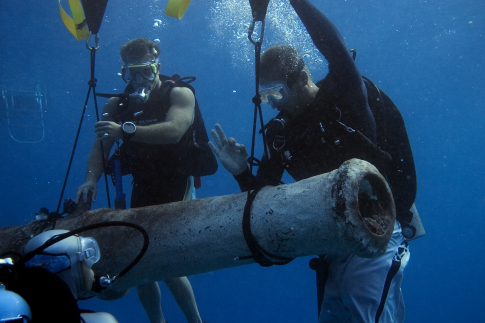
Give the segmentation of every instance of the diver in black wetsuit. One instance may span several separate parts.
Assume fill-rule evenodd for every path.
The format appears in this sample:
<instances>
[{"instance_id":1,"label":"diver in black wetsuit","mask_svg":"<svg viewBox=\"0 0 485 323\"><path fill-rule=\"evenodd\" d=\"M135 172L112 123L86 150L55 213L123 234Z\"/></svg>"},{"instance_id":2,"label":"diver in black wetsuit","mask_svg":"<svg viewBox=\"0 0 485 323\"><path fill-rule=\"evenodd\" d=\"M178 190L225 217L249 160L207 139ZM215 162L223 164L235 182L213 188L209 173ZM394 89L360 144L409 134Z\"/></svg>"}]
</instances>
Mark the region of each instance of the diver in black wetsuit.
<instances>
[{"instance_id":1,"label":"diver in black wetsuit","mask_svg":"<svg viewBox=\"0 0 485 323\"><path fill-rule=\"evenodd\" d=\"M352 136L343 141L335 136L336 128L350 129L363 135L372 142L376 142L376 127L374 118L367 101L367 92L360 73L335 26L316 8L307 0L290 0L291 4L307 29L316 46L328 61L329 72L325 79L314 84L300 54L294 47L287 45L272 46L261 56L260 91L262 100L280 112L269 125L267 132L268 155L264 154L256 176L251 175L247 166L247 152L245 146L236 142L234 138L227 138L219 124L211 132L217 146L209 144L225 168L234 175L240 186L241 190L245 191L266 185L278 185L285 169L296 181L337 169L346 159L359 158L378 164L373 155ZM404 304L400 287L409 255L407 244L402 234L400 224L396 221L393 234L387 250L382 256L368 260L354 255L325 255L329 273L325 288L325 296L321 307L320 322L404 322Z\"/></svg>"}]
</instances>

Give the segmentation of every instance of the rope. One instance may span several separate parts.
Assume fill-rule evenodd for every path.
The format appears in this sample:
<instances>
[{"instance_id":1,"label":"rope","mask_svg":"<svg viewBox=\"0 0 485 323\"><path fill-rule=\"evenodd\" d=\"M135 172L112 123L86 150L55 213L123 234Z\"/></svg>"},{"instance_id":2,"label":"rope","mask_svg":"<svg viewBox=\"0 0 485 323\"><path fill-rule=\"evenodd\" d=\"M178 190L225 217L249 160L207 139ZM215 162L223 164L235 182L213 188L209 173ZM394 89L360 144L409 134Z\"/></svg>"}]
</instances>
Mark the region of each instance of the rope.
<instances>
[{"instance_id":1,"label":"rope","mask_svg":"<svg viewBox=\"0 0 485 323\"><path fill-rule=\"evenodd\" d=\"M262 248L258 243L252 233L250 219L251 221L251 210L252 204L256 196L261 188L258 188L249 193L248 191L248 197L245 205L243 217L243 234L246 242L251 252L252 256L237 257L238 260L241 260L253 258L257 263L263 267L269 267L273 265L285 265L295 259L288 257L275 255L270 253ZM276 261L272 260L268 258L274 258Z\"/></svg>"},{"instance_id":2,"label":"rope","mask_svg":"<svg viewBox=\"0 0 485 323\"><path fill-rule=\"evenodd\" d=\"M86 96L81 115L73 146L70 157L66 173L60 195L56 211L57 214L59 214L68 178L72 164L73 159L80 133L81 128L84 118L87 107L87 104L92 90L93 94L96 116L96 120L99 121L99 113L96 96L95 88L98 80L94 77L95 73L95 55L96 51L99 47L99 40L98 35L95 35L96 46L91 48L88 44L90 38L89 36L85 46L90 50L90 79L88 83L89 87ZM104 173L108 204L108 207L111 208L107 175ZM103 169L105 169L106 159L105 161L104 154L103 144L104 143L100 142L100 147L102 154ZM54 229L56 224L57 218L54 218L52 224L52 229Z\"/></svg>"},{"instance_id":3,"label":"rope","mask_svg":"<svg viewBox=\"0 0 485 323\"><path fill-rule=\"evenodd\" d=\"M264 152L269 157L268 147L266 143L266 135L264 129L264 124L261 106L262 101L259 91L261 51L261 46L263 41L265 24L264 19L266 13L266 9L269 1L261 1L265 3L251 2L253 18L248 30L248 40L255 45L255 95L252 100L254 104L253 126L251 150L251 155L248 159L251 175L253 170L253 166L258 166L260 161L254 157L256 130L258 115L261 123L261 132L263 140ZM266 251L258 244L251 231L250 222L250 210L255 197L261 188L259 188L251 192L249 190L243 217L243 233L247 244L252 254L251 256L237 257L240 260L253 258L259 264L264 267L268 267L274 265L285 265L294 259L285 257L274 255ZM252 38L256 21L261 21L261 27L260 36L257 40ZM277 262L267 258L269 257L278 260Z\"/></svg>"}]
</instances>

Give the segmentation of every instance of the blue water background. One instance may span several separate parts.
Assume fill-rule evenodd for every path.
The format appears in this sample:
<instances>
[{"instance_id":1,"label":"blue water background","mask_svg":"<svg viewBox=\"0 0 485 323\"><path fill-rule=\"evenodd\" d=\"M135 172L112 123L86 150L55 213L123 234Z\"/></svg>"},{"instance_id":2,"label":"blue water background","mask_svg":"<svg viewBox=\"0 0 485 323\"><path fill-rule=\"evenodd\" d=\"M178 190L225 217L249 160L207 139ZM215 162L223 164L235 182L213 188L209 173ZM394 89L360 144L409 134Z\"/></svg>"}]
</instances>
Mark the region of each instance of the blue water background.
<instances>
[{"instance_id":1,"label":"blue water background","mask_svg":"<svg viewBox=\"0 0 485 323\"><path fill-rule=\"evenodd\" d=\"M363 74L369 77L391 97L400 109L405 120L415 159L418 177L418 193L416 203L427 232L427 236L411 243L411 257L402 287L407 313L407 322L483 322L485 262L482 258L485 195L483 187L484 171L484 98L485 2L474 0L405 0L388 2L373 0L313 1L337 26L349 47L358 49L357 63ZM45 138L38 144L18 143L10 138L4 104L0 104L0 186L0 226L22 225L29 222L41 206L46 206L53 212L56 208L87 90L89 78L89 53L83 41L77 42L62 25L56 1L21 1L5 0L0 2L0 90L46 91L47 103L44 108ZM118 52L120 46L129 39L137 37L160 38L162 73L198 76L194 84L207 127L219 122L228 133L249 146L251 138L254 86L253 49L244 34L245 24L250 23L250 11L246 1L192 1L185 16L180 20L164 16L165 0L119 1L108 3L100 34L100 47L96 54L97 92L120 92L125 86L118 74L121 64ZM209 322L316 322L317 314L314 277L305 257L283 267L265 268L253 265L218 271L190 277L202 318ZM315 80L325 77L326 64L311 45L298 20L286 2L271 1L263 48L287 41L302 50ZM85 161L93 143L94 105L90 99L64 197L73 197L77 186L83 183ZM93 300L80 303L80 307L111 312L121 322L148 322L133 290L126 298L112 302ZM196 193L201 197L239 193L239 188L222 166L214 176L203 178L203 187ZM162 304L166 319L172 323L186 321L162 282ZM93 208L107 207L104 184L100 182L98 199ZM275 111L265 107L266 120L275 115ZM154 19L162 19L162 25L154 28ZM128 192L130 180L125 179L125 188ZM257 156L263 154L258 142ZM100 109L105 100L99 99Z\"/></svg>"}]
</instances>

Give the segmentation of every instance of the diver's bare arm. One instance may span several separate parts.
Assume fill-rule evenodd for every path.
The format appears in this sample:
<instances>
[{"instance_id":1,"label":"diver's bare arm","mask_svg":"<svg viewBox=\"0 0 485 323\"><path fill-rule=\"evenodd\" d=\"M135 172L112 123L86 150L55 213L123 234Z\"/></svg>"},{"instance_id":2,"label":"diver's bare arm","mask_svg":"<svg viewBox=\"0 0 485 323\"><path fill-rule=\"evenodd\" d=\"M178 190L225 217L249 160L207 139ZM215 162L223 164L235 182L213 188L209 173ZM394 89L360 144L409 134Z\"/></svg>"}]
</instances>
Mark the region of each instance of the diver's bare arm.
<instances>
[{"instance_id":1,"label":"diver's bare arm","mask_svg":"<svg viewBox=\"0 0 485 323\"><path fill-rule=\"evenodd\" d=\"M194 95L190 89L182 87L177 87L172 89L170 94L171 106L167 114L165 122L144 126L137 126L135 134L130 140L140 142L152 144L174 144L179 141L193 122L195 107L195 99Z\"/></svg>"},{"instance_id":2,"label":"diver's bare arm","mask_svg":"<svg viewBox=\"0 0 485 323\"><path fill-rule=\"evenodd\" d=\"M95 140L95 142L88 158L85 177L85 182L97 183L101 176L104 171L103 166L103 156L101 152L101 142ZM103 143L104 155L107 157L113 145L114 141L109 141L105 140Z\"/></svg>"},{"instance_id":3,"label":"diver's bare arm","mask_svg":"<svg viewBox=\"0 0 485 323\"><path fill-rule=\"evenodd\" d=\"M334 24L308 0L291 0L291 3L301 20L307 29L315 45L328 61L329 67L328 80L327 84L332 88L327 89L340 100L339 105L342 110L343 115L348 120L352 120L352 126L361 131L372 140L375 140L375 121L367 102L367 95L361 74L345 44L344 40Z\"/></svg>"}]
</instances>

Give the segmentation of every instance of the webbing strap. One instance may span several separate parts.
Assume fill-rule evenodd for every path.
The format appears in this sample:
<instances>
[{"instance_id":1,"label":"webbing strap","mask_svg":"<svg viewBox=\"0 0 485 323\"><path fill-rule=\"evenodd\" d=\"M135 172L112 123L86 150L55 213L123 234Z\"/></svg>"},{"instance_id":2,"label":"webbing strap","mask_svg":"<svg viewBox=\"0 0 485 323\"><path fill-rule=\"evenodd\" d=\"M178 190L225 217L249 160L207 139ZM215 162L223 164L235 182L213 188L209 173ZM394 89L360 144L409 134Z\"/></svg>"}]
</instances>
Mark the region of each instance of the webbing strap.
<instances>
[{"instance_id":1,"label":"webbing strap","mask_svg":"<svg viewBox=\"0 0 485 323\"><path fill-rule=\"evenodd\" d=\"M329 264L326 260L324 255L319 255L318 258L312 258L309 263L310 268L316 272L316 277L317 299L318 317L320 317L321 307L324 298L325 292L325 286L328 278L329 272Z\"/></svg>"},{"instance_id":2,"label":"webbing strap","mask_svg":"<svg viewBox=\"0 0 485 323\"><path fill-rule=\"evenodd\" d=\"M59 0L59 7L61 18L65 26L78 41L87 38L89 34L87 27L82 25L86 18L83 12L83 9L79 0L68 0L69 6L73 17L71 18L61 6L61 0Z\"/></svg>"},{"instance_id":3,"label":"webbing strap","mask_svg":"<svg viewBox=\"0 0 485 323\"><path fill-rule=\"evenodd\" d=\"M384 309L384 308L390 288L392 280L396 275L398 273L401 266L401 261L404 256L408 251L409 244L406 239L399 247L394 257L385 282L383 291L378 309L375 318L375 322L378 323Z\"/></svg>"},{"instance_id":4,"label":"webbing strap","mask_svg":"<svg viewBox=\"0 0 485 323\"><path fill-rule=\"evenodd\" d=\"M285 265L292 261L294 258L287 257L275 255L268 252L261 247L256 240L252 233L250 219L251 221L251 210L252 204L261 187L250 192L248 190L248 197L245 205L243 217L243 231L244 237L249 248L253 256L238 257L238 259L247 259L252 258L260 265L264 267L269 267L273 265ZM268 257L275 259L276 261L271 260Z\"/></svg>"}]
</instances>

